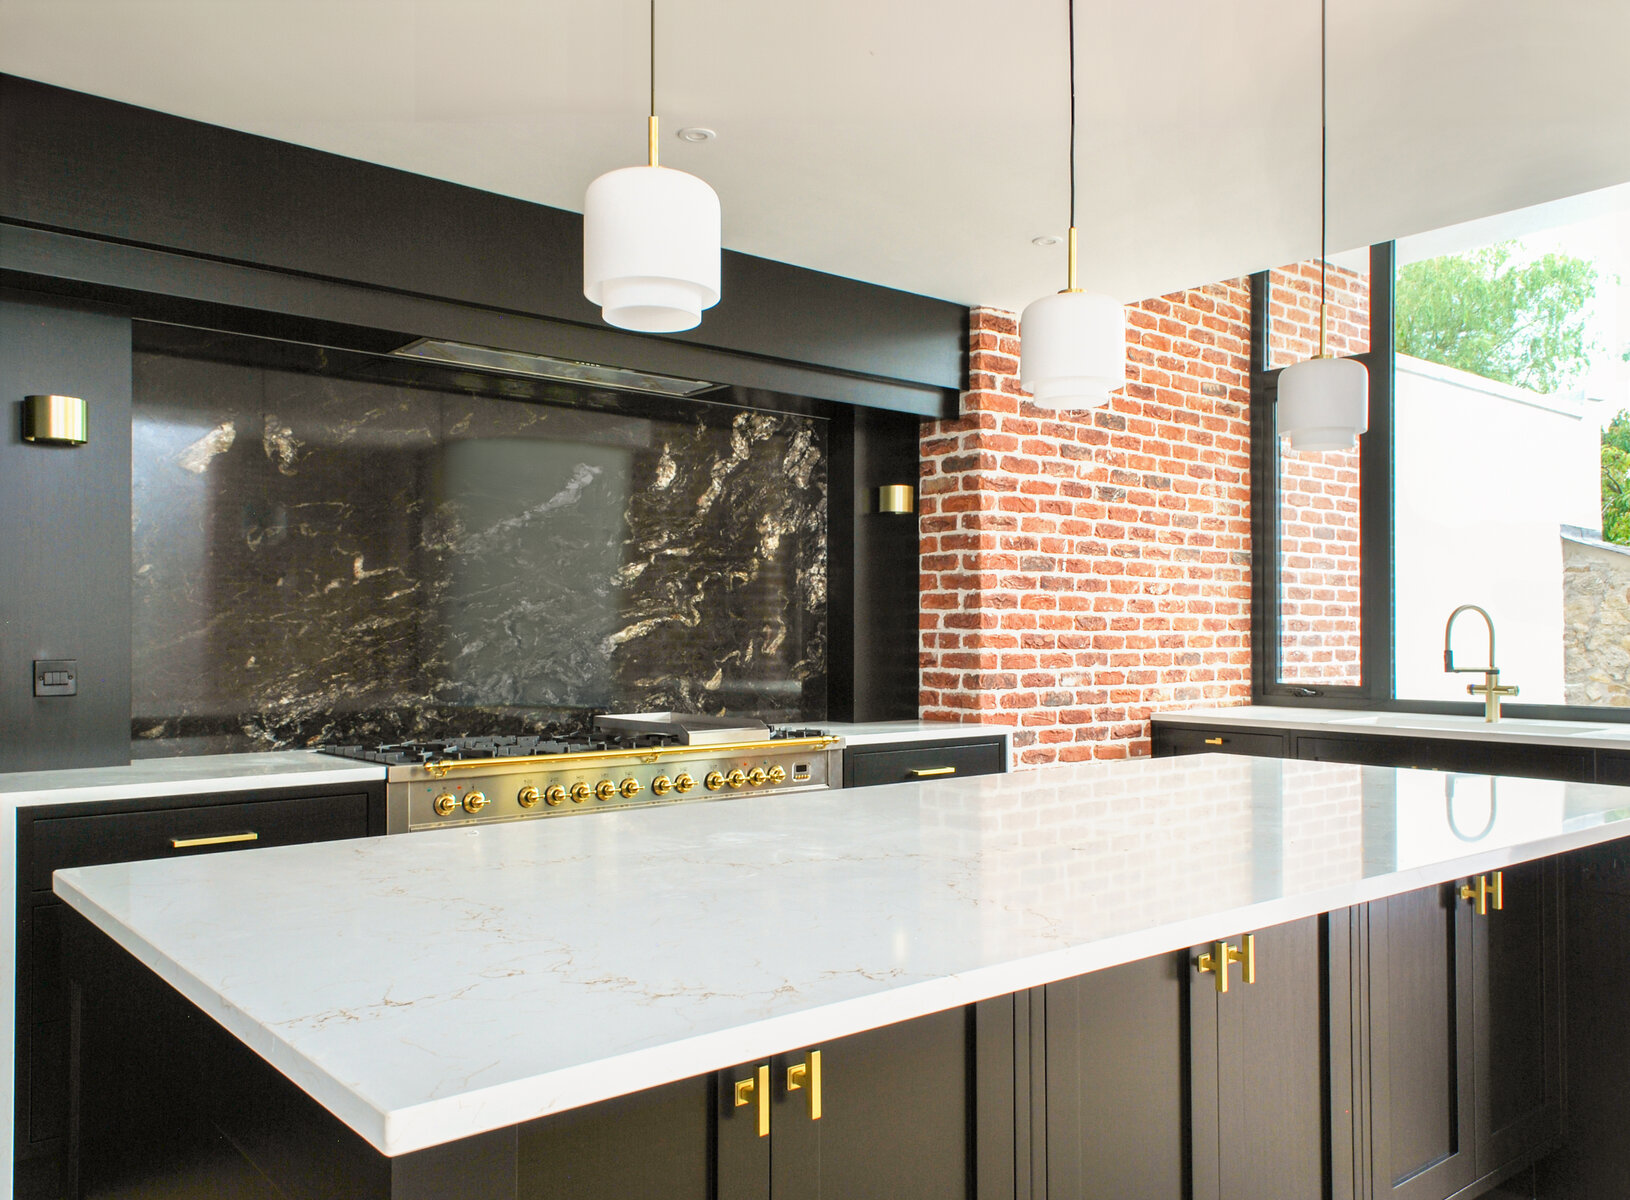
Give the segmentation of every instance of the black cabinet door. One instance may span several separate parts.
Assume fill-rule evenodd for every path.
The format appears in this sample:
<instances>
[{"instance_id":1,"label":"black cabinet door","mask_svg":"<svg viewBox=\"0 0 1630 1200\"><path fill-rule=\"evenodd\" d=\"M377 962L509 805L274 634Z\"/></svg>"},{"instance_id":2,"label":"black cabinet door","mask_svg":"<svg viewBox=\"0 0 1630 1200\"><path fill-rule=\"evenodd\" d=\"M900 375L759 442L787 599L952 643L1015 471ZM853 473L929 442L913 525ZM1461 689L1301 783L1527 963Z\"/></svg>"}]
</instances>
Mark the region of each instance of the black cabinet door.
<instances>
[{"instance_id":1,"label":"black cabinet door","mask_svg":"<svg viewBox=\"0 0 1630 1200\"><path fill-rule=\"evenodd\" d=\"M1256 983L1244 983L1242 964L1230 965L1228 992L1218 993L1215 973L1197 971L1201 955L1216 955L1214 946L1142 960L1045 987L1046 1195L1053 1200L1314 1200L1333 1195L1331 1088L1346 1086L1347 1073L1332 1068L1330 1030L1347 1022L1345 994L1333 996L1329 984L1326 918L1313 917L1255 932ZM1235 936L1226 944L1241 949L1245 941ZM1350 1179L1350 1161L1338 1173Z\"/></svg>"},{"instance_id":2,"label":"black cabinet door","mask_svg":"<svg viewBox=\"0 0 1630 1200\"><path fill-rule=\"evenodd\" d=\"M1187 1200L1189 1171L1188 956L1182 953L1161 955L1045 986L1046 1194L1057 1200Z\"/></svg>"},{"instance_id":3,"label":"black cabinet door","mask_svg":"<svg viewBox=\"0 0 1630 1200\"><path fill-rule=\"evenodd\" d=\"M709 1128L714 1093L713 1078L705 1076L661 1086L528 1123L517 1130L517 1200L628 1200L632 1197L659 1196L669 1200L711 1200L712 1155ZM721 1187L718 1200L737 1200Z\"/></svg>"},{"instance_id":4,"label":"black cabinet door","mask_svg":"<svg viewBox=\"0 0 1630 1200\"><path fill-rule=\"evenodd\" d=\"M1195 1200L1318 1200L1329 1195L1330 1121L1326 1098L1330 1040L1327 1019L1327 979L1320 917L1312 917L1228 939L1222 945L1253 959L1255 982L1247 982L1246 962L1230 964L1228 991L1218 992L1216 970L1199 971L1203 955L1213 967L1217 958L1217 945L1197 946L1189 955L1192 1140L1192 1195Z\"/></svg>"},{"instance_id":5,"label":"black cabinet door","mask_svg":"<svg viewBox=\"0 0 1630 1200\"><path fill-rule=\"evenodd\" d=\"M1458 884L1440 884L1368 904L1369 971L1368 975L1372 1194L1379 1200L1442 1200L1476 1179L1474 1092L1474 996L1471 947L1472 911L1458 896Z\"/></svg>"},{"instance_id":6,"label":"black cabinet door","mask_svg":"<svg viewBox=\"0 0 1630 1200\"><path fill-rule=\"evenodd\" d=\"M1560 871L1554 859L1509 866L1502 872L1501 907L1473 920L1473 952L1476 1006L1476 1070L1477 1160L1479 1176L1493 1172L1559 1138L1562 1130Z\"/></svg>"},{"instance_id":7,"label":"black cabinet door","mask_svg":"<svg viewBox=\"0 0 1630 1200\"><path fill-rule=\"evenodd\" d=\"M957 1200L970 1195L972 1152L970 1137L970 1012L959 1008L850 1036L770 1060L770 1195L773 1200Z\"/></svg>"},{"instance_id":8,"label":"black cabinet door","mask_svg":"<svg viewBox=\"0 0 1630 1200\"><path fill-rule=\"evenodd\" d=\"M1216 1137L1203 1139L1196 1124L1194 1200L1307 1200L1326 1196L1329 1121L1326 1106L1325 974L1318 917L1311 917L1245 935L1254 939L1255 983L1232 977L1228 993L1217 993L1211 973L1193 978L1195 1093L1215 1077ZM1215 1025L1215 1037L1204 1034L1207 1023ZM1202 1056L1214 1044L1215 1058Z\"/></svg>"}]
</instances>

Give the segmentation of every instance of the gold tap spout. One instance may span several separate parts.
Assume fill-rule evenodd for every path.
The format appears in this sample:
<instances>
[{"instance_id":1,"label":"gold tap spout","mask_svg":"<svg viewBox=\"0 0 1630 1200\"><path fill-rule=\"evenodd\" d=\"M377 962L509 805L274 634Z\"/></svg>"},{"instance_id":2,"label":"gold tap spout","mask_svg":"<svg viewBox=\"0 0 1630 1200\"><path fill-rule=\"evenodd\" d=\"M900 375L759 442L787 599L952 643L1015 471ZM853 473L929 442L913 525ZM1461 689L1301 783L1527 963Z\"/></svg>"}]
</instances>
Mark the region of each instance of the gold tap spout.
<instances>
[{"instance_id":1,"label":"gold tap spout","mask_svg":"<svg viewBox=\"0 0 1630 1200\"><path fill-rule=\"evenodd\" d=\"M1467 604L1457 607L1449 616L1445 629L1444 664L1446 673L1481 673L1486 676L1483 685L1467 685L1467 694L1483 696L1485 701L1485 721L1491 723L1499 720L1501 698L1519 694L1518 686L1499 684L1499 670L1495 664L1495 631L1492 619L1486 610L1476 605ZM1468 668L1454 666L1451 636L1455 620L1466 611L1477 612L1484 620L1488 629L1488 657L1486 666Z\"/></svg>"}]
</instances>

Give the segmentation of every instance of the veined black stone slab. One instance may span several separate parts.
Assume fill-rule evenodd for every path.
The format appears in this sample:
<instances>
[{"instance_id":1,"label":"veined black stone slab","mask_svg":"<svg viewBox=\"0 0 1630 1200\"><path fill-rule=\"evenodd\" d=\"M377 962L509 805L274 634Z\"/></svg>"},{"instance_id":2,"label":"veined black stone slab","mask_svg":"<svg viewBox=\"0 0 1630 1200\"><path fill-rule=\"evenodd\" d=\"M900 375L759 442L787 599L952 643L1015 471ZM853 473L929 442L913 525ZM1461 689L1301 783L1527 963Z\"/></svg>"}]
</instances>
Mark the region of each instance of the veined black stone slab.
<instances>
[{"instance_id":1,"label":"veined black stone slab","mask_svg":"<svg viewBox=\"0 0 1630 1200\"><path fill-rule=\"evenodd\" d=\"M669 417L572 407L153 353L135 356L133 483L134 630L133 751L136 757L471 734L539 732L580 717L582 709L665 709L814 721L826 716L826 422L816 418L676 401Z\"/></svg>"}]
</instances>

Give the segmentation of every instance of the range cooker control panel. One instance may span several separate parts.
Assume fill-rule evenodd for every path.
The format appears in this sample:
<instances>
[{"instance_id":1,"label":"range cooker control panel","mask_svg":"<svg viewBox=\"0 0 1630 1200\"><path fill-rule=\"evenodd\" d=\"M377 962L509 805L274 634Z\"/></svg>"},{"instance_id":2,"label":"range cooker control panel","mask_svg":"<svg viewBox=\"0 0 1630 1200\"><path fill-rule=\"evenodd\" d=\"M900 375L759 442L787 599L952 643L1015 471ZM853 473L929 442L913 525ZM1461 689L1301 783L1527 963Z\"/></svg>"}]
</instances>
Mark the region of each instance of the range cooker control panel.
<instances>
[{"instance_id":1,"label":"range cooker control panel","mask_svg":"<svg viewBox=\"0 0 1630 1200\"><path fill-rule=\"evenodd\" d=\"M841 739L823 737L782 741L769 748L687 748L681 753L620 754L604 753L554 757L531 763L491 762L438 772L435 765L392 768L387 789L388 824L393 832L522 819L736 796L828 789L841 784Z\"/></svg>"}]
</instances>

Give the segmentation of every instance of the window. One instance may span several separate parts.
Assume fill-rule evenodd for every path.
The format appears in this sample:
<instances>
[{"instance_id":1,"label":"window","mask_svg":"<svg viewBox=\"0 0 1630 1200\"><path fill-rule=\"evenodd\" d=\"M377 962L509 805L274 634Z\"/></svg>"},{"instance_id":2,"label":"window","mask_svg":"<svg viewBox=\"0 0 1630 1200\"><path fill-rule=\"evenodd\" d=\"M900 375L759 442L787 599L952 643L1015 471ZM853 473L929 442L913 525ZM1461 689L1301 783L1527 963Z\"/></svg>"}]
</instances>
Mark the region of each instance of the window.
<instances>
[{"instance_id":1,"label":"window","mask_svg":"<svg viewBox=\"0 0 1630 1200\"><path fill-rule=\"evenodd\" d=\"M1259 702L1345 703L1474 712L1465 677L1443 671L1444 622L1459 604L1477 604L1493 618L1501 681L1522 688L1512 706L1535 716L1604 715L1603 709L1630 709L1630 185L1408 239L1363 255L1331 260L1332 351L1360 358L1372 371L1370 430L1356 451L1303 455L1282 448L1272 426L1277 371L1310 353L1305 315L1317 311L1316 265L1258 275L1255 415ZM1481 667L1487 658L1487 628L1469 613L1454 628L1456 665ZM1362 323L1367 337L1343 337Z\"/></svg>"}]
</instances>

